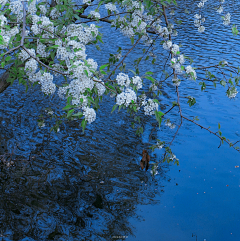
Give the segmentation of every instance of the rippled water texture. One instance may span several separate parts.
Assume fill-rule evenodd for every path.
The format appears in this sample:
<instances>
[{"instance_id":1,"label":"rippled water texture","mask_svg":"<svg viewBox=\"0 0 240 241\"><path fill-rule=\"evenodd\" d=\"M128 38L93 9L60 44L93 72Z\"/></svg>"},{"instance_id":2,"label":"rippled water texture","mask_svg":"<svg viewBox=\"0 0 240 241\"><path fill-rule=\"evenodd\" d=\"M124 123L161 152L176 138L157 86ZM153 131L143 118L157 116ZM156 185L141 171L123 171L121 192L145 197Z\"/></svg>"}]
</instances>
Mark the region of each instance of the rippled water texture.
<instances>
[{"instance_id":1,"label":"rippled water texture","mask_svg":"<svg viewBox=\"0 0 240 241\"><path fill-rule=\"evenodd\" d=\"M97 120L86 128L84 135L77 121L63 123L58 134L48 132L54 121L47 119L45 128L38 128L37 119L40 114L47 116L44 108L51 107L53 111L60 111L65 104L56 96L46 99L38 86L25 93L25 88L16 82L0 95L0 155L11 153L5 160L14 160L14 166L7 168L0 165L0 234L3 240L65 240L112 240L112 236L128 236L127 240L177 241L214 240L240 240L239 227L240 176L239 171L239 153L225 145L218 148L220 140L190 123L184 122L172 146L173 151L180 160L180 167L160 164L158 175L152 178L149 172L142 172L139 165L142 150L148 146L148 138L152 128L153 118L147 118L144 123L146 130L142 138L135 137L134 131L129 126L129 119L125 112L110 114L114 101L110 98L106 98L97 114ZM183 1L173 18L183 17L183 24L178 26L179 36L175 38L176 43L183 45L181 51L194 59L194 66L204 66L217 63L223 59L239 66L239 37L232 36L231 29L221 24L221 18L211 9L212 1L205 7L206 21L206 33L200 35L193 23L193 16L198 10L193 1ZM238 97L231 101L225 96L226 88L218 85L216 90L210 83L205 92L201 92L198 83L183 80L179 88L181 97L192 95L198 103L189 109L185 98L181 98L183 112L188 117L199 116L199 123L216 131L219 121L224 135L234 141L238 140L239 136L238 130L240 117ZM101 29L104 34L103 40L106 44L101 46L102 52L88 46L88 56L98 60L99 65L105 63L110 53L114 53L120 45L126 51L131 47L130 41L113 29L107 32ZM163 83L163 95L161 101L161 111L167 110L176 99L175 88L170 81ZM159 56L156 65L141 64L143 73L147 70L155 72L155 79L160 79L165 53L161 46L157 46L154 53ZM163 125L162 129L154 131L152 145L157 137L167 142L171 140L176 130L171 130ZM239 18L239 2L229 0L228 9L233 14L232 20L235 24ZM168 118L179 125L178 112L175 108ZM132 58L138 56L141 50L139 46L129 57L127 63L131 65ZM162 152L158 151L151 154L151 160L160 160ZM190 11L189 15L184 13L185 7Z\"/></svg>"}]
</instances>

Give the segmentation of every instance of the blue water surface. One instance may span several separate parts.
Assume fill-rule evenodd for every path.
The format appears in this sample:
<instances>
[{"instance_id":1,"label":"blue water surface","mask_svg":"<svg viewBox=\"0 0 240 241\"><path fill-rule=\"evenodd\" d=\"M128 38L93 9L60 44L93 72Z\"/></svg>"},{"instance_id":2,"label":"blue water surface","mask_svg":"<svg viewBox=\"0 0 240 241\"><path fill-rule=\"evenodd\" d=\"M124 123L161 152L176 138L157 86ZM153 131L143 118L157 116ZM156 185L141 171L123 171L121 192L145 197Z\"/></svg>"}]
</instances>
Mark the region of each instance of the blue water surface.
<instances>
[{"instance_id":1,"label":"blue water surface","mask_svg":"<svg viewBox=\"0 0 240 241\"><path fill-rule=\"evenodd\" d=\"M129 124L130 120L125 112L110 114L114 101L111 97L106 97L97 114L97 120L86 128L83 134L79 121L65 122L60 126L60 132L48 134L54 120L47 119L45 128L38 128L37 121L39 115L47 116L45 109L50 106L55 113L62 109L65 103L55 95L49 99L44 97L38 86L25 93L25 88L16 82L0 95L0 120L1 156L13 151L14 165L10 168L1 167L0 232L2 240L116 240L120 240L183 241L200 240L212 241L231 240L236 241L240 240L239 225L240 184L239 153L225 143L219 147L220 141L216 136L185 120L182 125L172 145L172 150L179 160L179 166L161 162L163 150L150 151L151 161L160 161L157 175L152 177L149 171L145 172L141 170L139 164L143 150L156 143L157 138L167 142L171 141L176 131L170 129L162 123L161 129L155 128L149 144L149 136L153 129L154 118L148 117L144 120L145 131L142 137L136 137ZM235 66L239 66L239 36L232 36L231 27L224 26L220 17L213 8L217 5L215 1L208 1L204 9L206 33L200 34L193 23L193 15L199 11L195 1L188 0L182 2L171 21L182 17L183 25L176 26L179 33L173 40L176 44L182 44L181 51L194 60L193 68L215 64L224 59ZM198 83L205 73L198 73L198 81L183 80L179 88L181 107L184 115L189 118L200 117L198 123L216 133L220 122L223 135L233 141L239 140L239 97L230 100L226 95L226 89L218 84L216 90L212 83L207 83L207 89L202 92ZM113 28L107 31L102 28L104 45L100 45L102 52L97 51L93 46L88 46L87 54L98 61L99 65L106 63L110 53L115 53L120 45L125 53L132 47L130 41ZM148 63L141 63L142 74L151 70L157 80L161 80L161 73L167 54L159 43L153 51L158 57L155 65ZM176 99L176 90L170 78L162 86L162 95L160 101L161 111L167 111ZM236 24L239 17L239 2L230 0L225 10L233 13L231 22ZM141 44L125 59L130 69L133 59L141 55ZM180 124L178 109L176 108L166 117L176 124ZM187 103L186 96L194 96L198 102L190 108ZM105 28L107 23L98 23ZM187 7L189 15L184 12ZM56 83L62 80L55 78Z\"/></svg>"}]
</instances>

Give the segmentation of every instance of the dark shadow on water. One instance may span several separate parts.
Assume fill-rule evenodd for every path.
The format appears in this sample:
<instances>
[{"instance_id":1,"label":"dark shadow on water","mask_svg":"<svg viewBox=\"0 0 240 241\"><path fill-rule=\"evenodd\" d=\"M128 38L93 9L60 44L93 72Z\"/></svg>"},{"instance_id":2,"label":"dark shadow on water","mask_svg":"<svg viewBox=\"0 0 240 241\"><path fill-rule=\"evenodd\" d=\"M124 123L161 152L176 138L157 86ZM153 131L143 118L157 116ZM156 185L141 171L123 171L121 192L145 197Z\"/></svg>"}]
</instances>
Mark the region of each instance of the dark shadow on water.
<instances>
[{"instance_id":1,"label":"dark shadow on water","mask_svg":"<svg viewBox=\"0 0 240 241\"><path fill-rule=\"evenodd\" d=\"M111 101L109 100L97 114L98 118L95 123L88 127L83 135L78 121L66 122L62 125L59 133L49 133L52 121L46 121L46 127L40 129L37 125L36 119L40 114L47 115L44 110L49 103L49 99L44 97L39 90L31 90L24 94L24 88L16 86L10 88L1 95L2 103L0 107L0 132L1 138L0 153L1 157L0 168L0 240L113 240L119 235L124 236L134 235L134 229L127 220L131 217L136 217L135 208L138 204L157 204L153 199L158 194L161 188L158 180L153 179L149 172L145 173L140 168L139 163L144 145L127 123L128 117L123 113L112 115L105 114L111 112ZM161 167L158 179L165 179L167 168ZM56 104L56 108L62 104L54 98L50 102ZM10 94L14 94L10 104L9 99Z\"/></svg>"}]
</instances>

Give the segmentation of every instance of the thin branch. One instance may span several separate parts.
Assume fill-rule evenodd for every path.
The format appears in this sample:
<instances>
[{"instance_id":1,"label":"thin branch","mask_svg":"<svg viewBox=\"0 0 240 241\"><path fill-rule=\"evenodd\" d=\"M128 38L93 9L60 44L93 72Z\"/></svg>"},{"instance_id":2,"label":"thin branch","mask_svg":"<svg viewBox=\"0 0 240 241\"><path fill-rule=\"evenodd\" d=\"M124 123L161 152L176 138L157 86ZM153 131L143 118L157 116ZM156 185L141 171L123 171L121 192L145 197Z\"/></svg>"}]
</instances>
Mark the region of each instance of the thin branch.
<instances>
[{"instance_id":1,"label":"thin branch","mask_svg":"<svg viewBox=\"0 0 240 241\"><path fill-rule=\"evenodd\" d=\"M93 79L94 82L97 82L103 85L103 86L116 94L118 94L118 93L110 88L100 81Z\"/></svg>"},{"instance_id":2,"label":"thin branch","mask_svg":"<svg viewBox=\"0 0 240 241\"><path fill-rule=\"evenodd\" d=\"M26 46L22 46L23 49L34 59L42 65L48 69L63 75L69 75L71 74L61 72L48 66L42 62L37 58L32 55L25 47Z\"/></svg>"},{"instance_id":3,"label":"thin branch","mask_svg":"<svg viewBox=\"0 0 240 241\"><path fill-rule=\"evenodd\" d=\"M24 1L22 1L23 9L23 24L22 33L21 46L20 44L21 48L24 44L25 31L26 23L26 12L25 5Z\"/></svg>"},{"instance_id":4,"label":"thin branch","mask_svg":"<svg viewBox=\"0 0 240 241\"><path fill-rule=\"evenodd\" d=\"M125 59L129 54L135 47L139 42L141 40L142 36L135 42L135 43L132 47L127 53L117 66L115 68L107 78L107 80L108 78L109 80L112 75L114 71L115 72L118 67L122 64Z\"/></svg>"},{"instance_id":5,"label":"thin branch","mask_svg":"<svg viewBox=\"0 0 240 241\"><path fill-rule=\"evenodd\" d=\"M216 132L212 132L212 131L208 129L210 128L207 128L199 124L194 121L183 116L183 118L193 123L198 126L202 129L204 129L208 131L212 134L216 136L222 141L224 141L231 146L233 146L233 144L224 138L216 134ZM237 148L233 148L236 150L239 152L240 152L240 150L235 149ZM237 142L234 144L235 145Z\"/></svg>"}]
</instances>

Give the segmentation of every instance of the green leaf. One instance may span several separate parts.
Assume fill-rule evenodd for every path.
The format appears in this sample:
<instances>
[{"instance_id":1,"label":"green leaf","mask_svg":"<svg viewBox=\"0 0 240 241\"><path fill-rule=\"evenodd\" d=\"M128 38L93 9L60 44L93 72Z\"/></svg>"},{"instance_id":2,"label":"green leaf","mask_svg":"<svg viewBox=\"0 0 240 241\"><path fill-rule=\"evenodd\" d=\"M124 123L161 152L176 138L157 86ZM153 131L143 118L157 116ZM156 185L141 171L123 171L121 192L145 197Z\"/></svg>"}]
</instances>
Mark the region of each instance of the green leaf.
<instances>
[{"instance_id":1,"label":"green leaf","mask_svg":"<svg viewBox=\"0 0 240 241\"><path fill-rule=\"evenodd\" d=\"M87 70L84 70L84 72L88 78L88 74Z\"/></svg>"},{"instance_id":2,"label":"green leaf","mask_svg":"<svg viewBox=\"0 0 240 241\"><path fill-rule=\"evenodd\" d=\"M67 118L71 116L73 114L74 110L75 109L70 109L72 110L69 110L67 114Z\"/></svg>"},{"instance_id":3,"label":"green leaf","mask_svg":"<svg viewBox=\"0 0 240 241\"><path fill-rule=\"evenodd\" d=\"M74 107L73 105L69 105L65 106L62 110L67 110Z\"/></svg>"},{"instance_id":4,"label":"green leaf","mask_svg":"<svg viewBox=\"0 0 240 241\"><path fill-rule=\"evenodd\" d=\"M155 83L155 79L153 77L149 76L145 76L145 78L149 80L153 83Z\"/></svg>"},{"instance_id":5,"label":"green leaf","mask_svg":"<svg viewBox=\"0 0 240 241\"><path fill-rule=\"evenodd\" d=\"M7 56L5 60L8 61L10 60L12 56Z\"/></svg>"},{"instance_id":6,"label":"green leaf","mask_svg":"<svg viewBox=\"0 0 240 241\"><path fill-rule=\"evenodd\" d=\"M112 109L111 113L115 112L114 111L118 106L119 105L115 104Z\"/></svg>"},{"instance_id":7,"label":"green leaf","mask_svg":"<svg viewBox=\"0 0 240 241\"><path fill-rule=\"evenodd\" d=\"M79 117L79 120L83 115L83 113L82 112L78 112L78 113L71 115L74 117Z\"/></svg>"},{"instance_id":8,"label":"green leaf","mask_svg":"<svg viewBox=\"0 0 240 241\"><path fill-rule=\"evenodd\" d=\"M87 122L84 118L81 123L81 125L83 129L83 134L86 127Z\"/></svg>"},{"instance_id":9,"label":"green leaf","mask_svg":"<svg viewBox=\"0 0 240 241\"><path fill-rule=\"evenodd\" d=\"M103 75L107 75L107 73L105 71L101 70L100 71Z\"/></svg>"},{"instance_id":10,"label":"green leaf","mask_svg":"<svg viewBox=\"0 0 240 241\"><path fill-rule=\"evenodd\" d=\"M99 69L100 70L102 70L108 66L110 65L108 64L104 64L106 65L102 65Z\"/></svg>"},{"instance_id":11,"label":"green leaf","mask_svg":"<svg viewBox=\"0 0 240 241\"><path fill-rule=\"evenodd\" d=\"M149 71L149 72L144 73L147 75L153 75L155 73Z\"/></svg>"},{"instance_id":12,"label":"green leaf","mask_svg":"<svg viewBox=\"0 0 240 241\"><path fill-rule=\"evenodd\" d=\"M222 81L221 79L220 84L225 87L226 85L226 83L223 79Z\"/></svg>"},{"instance_id":13,"label":"green leaf","mask_svg":"<svg viewBox=\"0 0 240 241\"><path fill-rule=\"evenodd\" d=\"M134 37L132 37L131 40L131 44L134 44Z\"/></svg>"}]
</instances>

